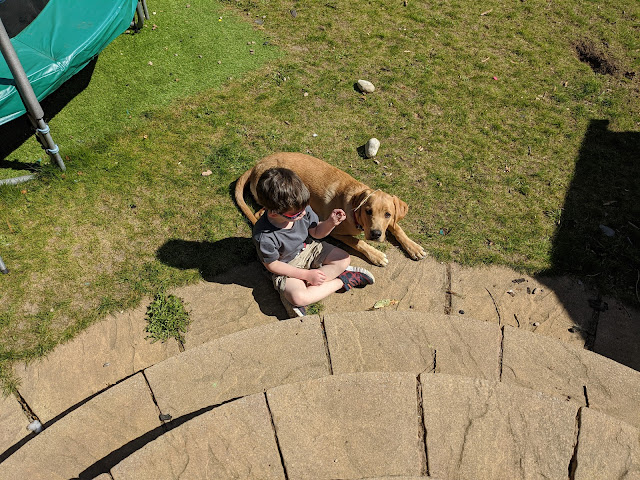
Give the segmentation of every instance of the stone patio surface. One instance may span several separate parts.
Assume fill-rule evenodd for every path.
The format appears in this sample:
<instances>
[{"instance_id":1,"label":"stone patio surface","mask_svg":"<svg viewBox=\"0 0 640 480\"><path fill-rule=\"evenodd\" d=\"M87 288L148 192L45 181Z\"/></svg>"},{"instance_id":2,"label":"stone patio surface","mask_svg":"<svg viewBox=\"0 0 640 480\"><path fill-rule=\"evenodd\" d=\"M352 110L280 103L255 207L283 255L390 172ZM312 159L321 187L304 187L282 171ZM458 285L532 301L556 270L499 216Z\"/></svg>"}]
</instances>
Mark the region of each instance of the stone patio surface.
<instances>
[{"instance_id":1,"label":"stone patio surface","mask_svg":"<svg viewBox=\"0 0 640 480\"><path fill-rule=\"evenodd\" d=\"M183 434L170 429L171 421L210 417L225 424L261 411L258 430L267 439L263 418L266 408L289 478L312 478L308 465L326 466L327 478L383 478L390 475L477 478L497 478L500 471L516 478L550 475L572 464L574 478L587 478L599 468L638 476L640 399L640 312L609 298L602 298L572 278L534 278L500 267L469 269L428 259L415 263L394 247L388 248L389 267L374 267L354 256L351 263L372 270L376 284L325 298L321 315L281 322L287 315L262 266L255 262L173 292L185 300L192 319L182 354L176 341L152 343L144 337L146 301L137 308L100 321L38 361L16 365L15 372L21 381L17 394L0 400L0 478L51 479L103 473L105 464L124 478L136 469L134 457L144 450L185 448L188 460L228 448L251 448L239 425L238 436L216 443L210 438L196 439L199 427L187 420ZM403 429L395 441L374 443L365 455L360 441L378 421ZM471 438L484 439L495 448L483 458ZM604 456L593 456L600 438L615 447ZM25 429L34 417L46 427L38 436ZM453 443L441 452L438 432L446 433ZM229 472L245 472L252 462L229 465ZM446 415L432 410L438 402L448 405ZM263 475L280 475L280 457L274 468ZM353 382L342 385L336 377L353 376ZM263 452L256 446L256 455L272 455L271 446ZM388 307L373 309L379 300L387 300ZM392 464L382 456L396 451ZM173 470L186 458L176 456ZM431 426L417 422L422 414ZM379 468L384 462L391 470Z\"/></svg>"}]
</instances>

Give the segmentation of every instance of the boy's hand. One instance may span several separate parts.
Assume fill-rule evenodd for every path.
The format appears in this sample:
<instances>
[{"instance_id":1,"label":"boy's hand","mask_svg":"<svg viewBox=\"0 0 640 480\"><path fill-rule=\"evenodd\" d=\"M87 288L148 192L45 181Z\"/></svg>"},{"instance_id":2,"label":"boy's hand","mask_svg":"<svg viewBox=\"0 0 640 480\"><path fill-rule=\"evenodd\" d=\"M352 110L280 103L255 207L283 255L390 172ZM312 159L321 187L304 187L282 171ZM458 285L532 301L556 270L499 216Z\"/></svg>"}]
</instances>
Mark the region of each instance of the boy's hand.
<instances>
[{"instance_id":1,"label":"boy's hand","mask_svg":"<svg viewBox=\"0 0 640 480\"><path fill-rule=\"evenodd\" d=\"M307 270L307 276L306 281L309 285L316 286L322 285L326 279L325 273L318 269L314 269L310 270Z\"/></svg>"},{"instance_id":2,"label":"boy's hand","mask_svg":"<svg viewBox=\"0 0 640 480\"><path fill-rule=\"evenodd\" d=\"M346 220L346 216L345 212L341 209L334 209L329 217L333 223L334 227L337 226L345 220Z\"/></svg>"}]
</instances>

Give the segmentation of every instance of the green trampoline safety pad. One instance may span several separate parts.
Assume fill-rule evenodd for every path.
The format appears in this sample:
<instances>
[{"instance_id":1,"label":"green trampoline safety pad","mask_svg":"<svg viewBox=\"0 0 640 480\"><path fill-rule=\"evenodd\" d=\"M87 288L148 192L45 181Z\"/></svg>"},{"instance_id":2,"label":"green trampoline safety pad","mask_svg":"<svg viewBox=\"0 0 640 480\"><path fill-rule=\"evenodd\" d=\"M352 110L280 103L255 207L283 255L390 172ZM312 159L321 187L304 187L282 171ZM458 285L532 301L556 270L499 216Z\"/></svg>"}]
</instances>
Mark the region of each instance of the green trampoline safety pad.
<instances>
[{"instance_id":1,"label":"green trampoline safety pad","mask_svg":"<svg viewBox=\"0 0 640 480\"><path fill-rule=\"evenodd\" d=\"M135 12L138 0L50 0L38 16L23 30L10 40L32 86L38 100L42 100L83 68L114 39L129 28ZM0 54L0 126L24 114L26 110L23 104L8 66L4 58Z\"/></svg>"}]
</instances>

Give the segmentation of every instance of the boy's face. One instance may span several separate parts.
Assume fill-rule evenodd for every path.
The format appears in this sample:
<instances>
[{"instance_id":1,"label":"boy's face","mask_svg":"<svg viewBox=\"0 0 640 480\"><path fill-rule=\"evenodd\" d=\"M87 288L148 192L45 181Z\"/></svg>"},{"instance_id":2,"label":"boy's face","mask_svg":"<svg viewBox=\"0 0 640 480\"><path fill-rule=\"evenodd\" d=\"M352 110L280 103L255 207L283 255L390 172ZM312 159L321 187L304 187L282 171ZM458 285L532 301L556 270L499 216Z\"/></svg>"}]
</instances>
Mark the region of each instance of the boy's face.
<instances>
[{"instance_id":1,"label":"boy's face","mask_svg":"<svg viewBox=\"0 0 640 480\"><path fill-rule=\"evenodd\" d=\"M300 219L304 216L305 212L305 209L303 209L297 212L288 212L280 213L276 214L278 215L289 221L296 221Z\"/></svg>"}]
</instances>

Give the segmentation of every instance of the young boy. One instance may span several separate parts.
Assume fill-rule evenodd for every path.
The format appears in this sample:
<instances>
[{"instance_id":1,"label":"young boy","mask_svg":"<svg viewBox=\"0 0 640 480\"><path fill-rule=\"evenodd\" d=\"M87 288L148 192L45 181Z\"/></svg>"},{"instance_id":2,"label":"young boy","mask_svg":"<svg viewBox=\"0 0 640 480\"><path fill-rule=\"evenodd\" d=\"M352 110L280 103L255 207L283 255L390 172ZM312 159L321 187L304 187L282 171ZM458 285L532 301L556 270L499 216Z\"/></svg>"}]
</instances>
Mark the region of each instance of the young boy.
<instances>
[{"instance_id":1,"label":"young boy","mask_svg":"<svg viewBox=\"0 0 640 480\"><path fill-rule=\"evenodd\" d=\"M335 291L373 284L375 280L372 274L364 269L350 266L350 257L347 252L328 243L314 241L325 237L346 218L345 211L336 208L328 219L321 221L309 205L310 192L294 171L283 168L271 168L262 174L256 186L257 201L265 207L265 211L253 228L253 238L260 259L272 276L275 288L279 291L284 304L288 307L287 302L293 306L292 310L298 316L305 316L305 307L326 297Z\"/></svg>"}]
</instances>

